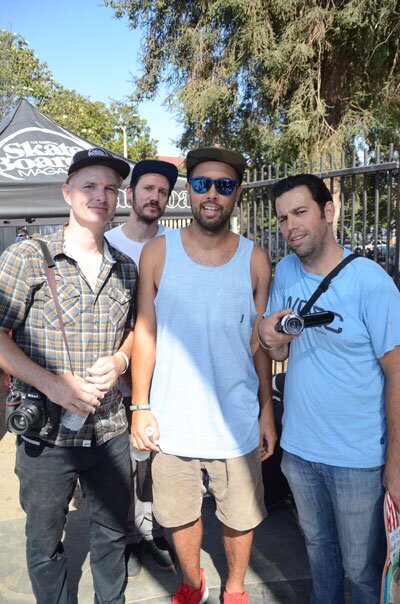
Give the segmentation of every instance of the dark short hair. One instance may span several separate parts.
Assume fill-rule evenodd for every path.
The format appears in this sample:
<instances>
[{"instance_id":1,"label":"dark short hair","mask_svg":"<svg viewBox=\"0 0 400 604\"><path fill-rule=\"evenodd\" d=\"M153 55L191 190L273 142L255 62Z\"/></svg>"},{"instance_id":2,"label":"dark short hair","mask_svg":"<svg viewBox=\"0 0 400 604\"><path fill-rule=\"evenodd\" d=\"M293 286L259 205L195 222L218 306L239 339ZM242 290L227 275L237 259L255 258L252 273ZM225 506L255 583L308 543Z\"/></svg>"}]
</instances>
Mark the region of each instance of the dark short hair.
<instances>
[{"instance_id":1,"label":"dark short hair","mask_svg":"<svg viewBox=\"0 0 400 604\"><path fill-rule=\"evenodd\" d=\"M322 179L315 175L306 173L286 177L276 183L272 191L275 204L276 203L276 199L285 193L297 187L302 186L307 187L313 199L318 205L320 208L322 216L326 203L329 201L333 201L332 195Z\"/></svg>"}]
</instances>

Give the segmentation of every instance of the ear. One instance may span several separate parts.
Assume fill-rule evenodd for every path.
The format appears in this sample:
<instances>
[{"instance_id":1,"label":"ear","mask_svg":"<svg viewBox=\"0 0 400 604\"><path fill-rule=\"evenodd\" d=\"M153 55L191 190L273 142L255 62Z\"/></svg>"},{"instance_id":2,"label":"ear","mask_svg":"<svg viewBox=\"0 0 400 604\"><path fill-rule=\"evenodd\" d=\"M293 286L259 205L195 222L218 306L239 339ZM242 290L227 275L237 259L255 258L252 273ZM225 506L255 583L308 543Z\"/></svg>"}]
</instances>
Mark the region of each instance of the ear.
<instances>
[{"instance_id":1,"label":"ear","mask_svg":"<svg viewBox=\"0 0 400 604\"><path fill-rule=\"evenodd\" d=\"M335 212L335 207L333 201L327 201L325 205L324 212L325 219L328 224L333 224L334 220Z\"/></svg>"},{"instance_id":2,"label":"ear","mask_svg":"<svg viewBox=\"0 0 400 604\"><path fill-rule=\"evenodd\" d=\"M185 183L185 188L188 193L190 192L190 184L187 180Z\"/></svg>"},{"instance_id":3,"label":"ear","mask_svg":"<svg viewBox=\"0 0 400 604\"><path fill-rule=\"evenodd\" d=\"M243 190L243 188L242 186L238 186L236 191L236 195L235 202L238 202L240 198L241 194Z\"/></svg>"},{"instance_id":4,"label":"ear","mask_svg":"<svg viewBox=\"0 0 400 604\"><path fill-rule=\"evenodd\" d=\"M68 205L71 206L71 203L69 198L69 194L70 188L69 184L65 183L64 183L62 187L62 192L65 200Z\"/></svg>"}]
</instances>

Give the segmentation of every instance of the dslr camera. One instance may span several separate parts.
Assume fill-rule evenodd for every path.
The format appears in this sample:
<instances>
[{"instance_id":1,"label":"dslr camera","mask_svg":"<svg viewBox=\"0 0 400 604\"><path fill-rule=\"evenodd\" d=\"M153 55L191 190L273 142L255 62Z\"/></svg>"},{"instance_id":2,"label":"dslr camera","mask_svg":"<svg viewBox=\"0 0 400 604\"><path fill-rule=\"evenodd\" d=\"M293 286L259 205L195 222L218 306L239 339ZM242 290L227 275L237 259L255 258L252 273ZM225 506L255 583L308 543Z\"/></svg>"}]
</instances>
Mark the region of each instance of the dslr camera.
<instances>
[{"instance_id":1,"label":"dslr camera","mask_svg":"<svg viewBox=\"0 0 400 604\"><path fill-rule=\"evenodd\" d=\"M6 422L7 430L15 434L20 435L33 431L40 436L46 436L52 432L58 423L59 417L58 407L49 401L42 393L31 387L26 393L15 389L11 389L6 400Z\"/></svg>"},{"instance_id":2,"label":"dslr camera","mask_svg":"<svg viewBox=\"0 0 400 604\"><path fill-rule=\"evenodd\" d=\"M290 335L298 335L305 329L303 328L318 326L331 323L334 318L334 313L331 311L320 311L322 312L311 313L303 315L292 313L284 316L276 326L276 331Z\"/></svg>"}]
</instances>

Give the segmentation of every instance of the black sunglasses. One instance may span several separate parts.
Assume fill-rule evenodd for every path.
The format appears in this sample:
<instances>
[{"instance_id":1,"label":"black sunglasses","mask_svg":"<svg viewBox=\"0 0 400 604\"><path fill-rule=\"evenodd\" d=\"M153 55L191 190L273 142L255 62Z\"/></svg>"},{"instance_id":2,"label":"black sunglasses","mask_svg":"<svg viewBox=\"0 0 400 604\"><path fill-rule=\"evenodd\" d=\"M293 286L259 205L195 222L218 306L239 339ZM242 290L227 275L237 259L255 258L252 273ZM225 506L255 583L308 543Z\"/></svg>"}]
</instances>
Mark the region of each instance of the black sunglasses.
<instances>
[{"instance_id":1,"label":"black sunglasses","mask_svg":"<svg viewBox=\"0 0 400 604\"><path fill-rule=\"evenodd\" d=\"M191 186L195 193L199 194L203 194L209 191L213 184L220 195L228 196L232 194L235 189L238 185L238 182L229 178L223 178L213 179L206 177L192 177L188 180Z\"/></svg>"}]
</instances>

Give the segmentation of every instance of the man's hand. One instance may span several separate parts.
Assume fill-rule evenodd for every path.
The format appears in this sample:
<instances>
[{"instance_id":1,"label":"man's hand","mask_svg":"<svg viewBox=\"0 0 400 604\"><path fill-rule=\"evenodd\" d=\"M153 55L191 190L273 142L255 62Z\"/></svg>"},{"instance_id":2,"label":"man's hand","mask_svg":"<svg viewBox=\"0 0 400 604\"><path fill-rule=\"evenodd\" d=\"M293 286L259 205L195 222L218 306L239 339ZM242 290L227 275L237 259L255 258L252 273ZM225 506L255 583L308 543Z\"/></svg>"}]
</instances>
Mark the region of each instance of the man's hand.
<instances>
[{"instance_id":1,"label":"man's hand","mask_svg":"<svg viewBox=\"0 0 400 604\"><path fill-rule=\"evenodd\" d=\"M400 478L398 465L391 463L387 461L384 472L382 481L383 485L390 493L398 509L400 510Z\"/></svg>"},{"instance_id":2,"label":"man's hand","mask_svg":"<svg viewBox=\"0 0 400 604\"><path fill-rule=\"evenodd\" d=\"M276 312L262 319L259 324L258 327L259 338L265 347L273 349L289 344L292 340L296 339L297 335L290 335L276 331L276 326L284 316L292 313L293 312L291 308L287 308Z\"/></svg>"},{"instance_id":3,"label":"man's hand","mask_svg":"<svg viewBox=\"0 0 400 604\"><path fill-rule=\"evenodd\" d=\"M112 355L108 356L100 357L92 366L87 369L86 381L89 383L94 385L105 394L112 388L117 381L119 377L126 369L126 363L122 355Z\"/></svg>"},{"instance_id":4,"label":"man's hand","mask_svg":"<svg viewBox=\"0 0 400 604\"><path fill-rule=\"evenodd\" d=\"M132 446L140 450L151 450L158 451L160 450L157 444L159 440L159 432L157 423L151 411L147 410L138 410L133 412L132 411L131 430L131 440ZM150 427L153 429L152 439L151 441L145 431Z\"/></svg>"},{"instance_id":5,"label":"man's hand","mask_svg":"<svg viewBox=\"0 0 400 604\"><path fill-rule=\"evenodd\" d=\"M86 415L96 410L100 403L99 401L104 397L104 393L95 384L89 384L84 378L68 373L58 375L53 375L52 384L51 388L44 392L51 401L63 407L81 415Z\"/></svg>"},{"instance_id":6,"label":"man's hand","mask_svg":"<svg viewBox=\"0 0 400 604\"><path fill-rule=\"evenodd\" d=\"M277 435L275 427L275 423L273 414L272 403L267 403L261 408L259 420L260 432L260 441L261 461L264 461L273 455L277 440Z\"/></svg>"}]
</instances>

